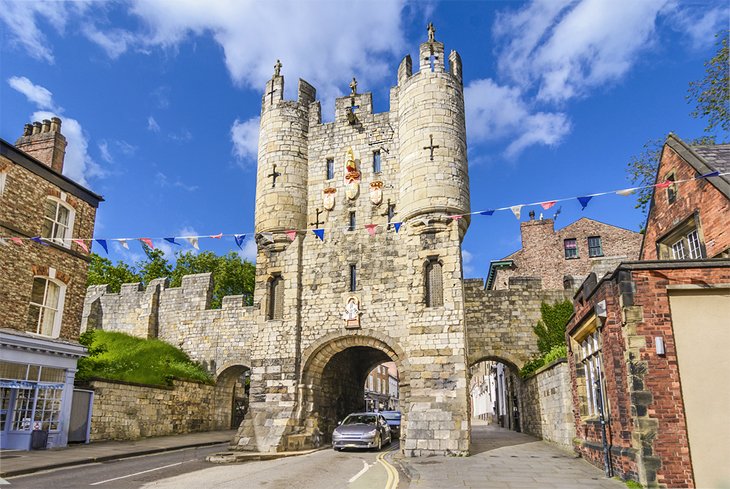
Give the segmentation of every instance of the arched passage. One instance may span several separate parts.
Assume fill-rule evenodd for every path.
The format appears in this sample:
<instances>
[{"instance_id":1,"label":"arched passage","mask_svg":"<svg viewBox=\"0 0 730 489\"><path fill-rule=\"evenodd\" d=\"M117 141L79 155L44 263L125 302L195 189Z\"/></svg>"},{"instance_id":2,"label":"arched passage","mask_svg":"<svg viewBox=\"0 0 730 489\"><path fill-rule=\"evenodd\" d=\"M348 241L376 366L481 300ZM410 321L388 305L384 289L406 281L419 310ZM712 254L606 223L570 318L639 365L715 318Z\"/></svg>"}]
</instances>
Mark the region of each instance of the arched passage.
<instances>
[{"instance_id":1,"label":"arched passage","mask_svg":"<svg viewBox=\"0 0 730 489\"><path fill-rule=\"evenodd\" d=\"M215 397L216 413L216 425L221 429L234 429L240 426L248 409L248 396L250 384L250 368L243 365L230 365L221 370L216 379Z\"/></svg>"},{"instance_id":2,"label":"arched passage","mask_svg":"<svg viewBox=\"0 0 730 489\"><path fill-rule=\"evenodd\" d=\"M470 363L469 375L470 409L472 418L490 424L516 431L521 431L521 415L523 411L522 398L522 380L519 374L519 369L513 358L508 358L492 354L483 354Z\"/></svg>"},{"instance_id":3,"label":"arched passage","mask_svg":"<svg viewBox=\"0 0 730 489\"><path fill-rule=\"evenodd\" d=\"M302 411L307 417L305 421L307 431L320 433L324 442L330 442L333 428L349 413L365 410L365 380L374 367L385 362L395 362L400 377L399 394L400 406L404 405L403 399L407 397L408 385L408 369L403 353L392 340L379 333L362 331L357 333L325 337L308 349L303 356L302 387ZM401 422L401 434L406 432L406 412Z\"/></svg>"}]
</instances>

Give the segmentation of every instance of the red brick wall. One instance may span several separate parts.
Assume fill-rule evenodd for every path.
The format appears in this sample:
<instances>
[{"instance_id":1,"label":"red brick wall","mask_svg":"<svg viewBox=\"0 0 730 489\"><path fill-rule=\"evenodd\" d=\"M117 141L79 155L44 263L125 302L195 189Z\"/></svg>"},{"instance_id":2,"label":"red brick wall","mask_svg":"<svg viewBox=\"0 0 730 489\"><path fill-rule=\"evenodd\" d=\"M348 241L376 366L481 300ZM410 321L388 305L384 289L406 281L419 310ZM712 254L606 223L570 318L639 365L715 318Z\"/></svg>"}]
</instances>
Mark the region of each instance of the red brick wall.
<instances>
[{"instance_id":1,"label":"red brick wall","mask_svg":"<svg viewBox=\"0 0 730 489\"><path fill-rule=\"evenodd\" d=\"M640 260L658 260L656 241L692 215L695 211L699 211L700 224L708 258L713 258L730 247L730 201L709 182L703 178L678 185L678 198L670 205L668 201L666 189L655 189L653 204L647 222L645 240ZM675 180L691 179L698 176L697 172L679 155L670 146L665 146L659 170L659 181L663 181L671 172L675 171Z\"/></svg>"},{"instance_id":2,"label":"red brick wall","mask_svg":"<svg viewBox=\"0 0 730 489\"><path fill-rule=\"evenodd\" d=\"M78 339L88 268L88 254L76 244L72 244L70 250L53 244L45 246L24 239L22 246L9 242L9 246L0 247L0 323L0 327L25 331L33 277L35 273L46 271L50 268L56 268L58 279L66 283L66 290L60 337L66 339ZM59 188L37 175L5 158L0 156L0 171L7 174L4 191L0 199L0 236L7 238L12 236L29 237L40 235L43 218L43 203L47 196L61 196ZM75 210L73 237L89 237L93 235L96 208L68 193L66 203Z\"/></svg>"},{"instance_id":3,"label":"red brick wall","mask_svg":"<svg viewBox=\"0 0 730 489\"><path fill-rule=\"evenodd\" d=\"M568 332L589 317L596 303L606 299L607 314L602 333L602 354L606 385L606 393L609 409L609 435L615 471L624 478L636 479L645 484L652 481L667 487L694 487L684 409L681 393L677 354L673 334L667 286L682 284L730 284L730 261L727 266L722 268L700 268L637 270L620 274L613 280L602 283L594 294L584 303L575 302L576 314L567 327ZM576 448L585 458L598 466L603 467L600 426L596 421L580 417L577 390L576 358L569 355L577 436L583 441ZM658 336L664 337L666 354L662 357L655 353L654 338ZM624 291L623 304L633 304L622 309L619 300L619 290ZM625 293L633 281L634 294Z\"/></svg>"},{"instance_id":4,"label":"red brick wall","mask_svg":"<svg viewBox=\"0 0 730 489\"><path fill-rule=\"evenodd\" d=\"M585 218L583 218L555 232L553 219L525 221L521 223L522 249L506 258L515 260L517 267L513 270L501 269L497 271L494 283L494 290L507 289L509 277L541 277L543 289L562 289L564 276L569 275L583 278L589 274L596 262L604 261L613 257L621 257L621 261L637 260L641 241L641 234ZM589 258L587 238L592 236L600 236L602 241L603 257ZM578 246L578 259L566 259L564 252L564 239L575 238Z\"/></svg>"}]
</instances>

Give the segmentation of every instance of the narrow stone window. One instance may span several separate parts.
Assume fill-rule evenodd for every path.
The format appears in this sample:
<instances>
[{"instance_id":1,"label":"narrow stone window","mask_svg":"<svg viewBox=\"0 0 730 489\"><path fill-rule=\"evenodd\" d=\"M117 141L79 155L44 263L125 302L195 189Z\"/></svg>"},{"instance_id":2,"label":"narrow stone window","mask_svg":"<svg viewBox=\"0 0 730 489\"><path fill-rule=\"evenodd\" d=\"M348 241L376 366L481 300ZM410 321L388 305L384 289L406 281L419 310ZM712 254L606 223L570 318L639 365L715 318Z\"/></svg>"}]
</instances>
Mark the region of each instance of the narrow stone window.
<instances>
[{"instance_id":1,"label":"narrow stone window","mask_svg":"<svg viewBox=\"0 0 730 489\"><path fill-rule=\"evenodd\" d=\"M673 182L666 188L668 203L671 204L675 202L677 197L678 192L678 188L676 182L675 184L676 177L674 172L673 172L667 176L666 181Z\"/></svg>"},{"instance_id":2,"label":"narrow stone window","mask_svg":"<svg viewBox=\"0 0 730 489\"><path fill-rule=\"evenodd\" d=\"M373 152L373 173L380 173L381 171L381 152L378 150Z\"/></svg>"},{"instance_id":3,"label":"narrow stone window","mask_svg":"<svg viewBox=\"0 0 730 489\"><path fill-rule=\"evenodd\" d=\"M357 285L357 274L356 265L354 264L350 264L350 291L352 292L356 291Z\"/></svg>"},{"instance_id":4,"label":"narrow stone window","mask_svg":"<svg viewBox=\"0 0 730 489\"><path fill-rule=\"evenodd\" d=\"M575 238L569 239L564 239L564 250L566 259L574 259L578 258L577 242Z\"/></svg>"},{"instance_id":5,"label":"narrow stone window","mask_svg":"<svg viewBox=\"0 0 730 489\"><path fill-rule=\"evenodd\" d=\"M588 237L588 241L589 257L598 257L603 256L601 237L599 236L592 237Z\"/></svg>"},{"instance_id":6,"label":"narrow stone window","mask_svg":"<svg viewBox=\"0 0 730 489\"><path fill-rule=\"evenodd\" d=\"M438 307L443 306L443 287L442 266L437 258L430 258L426 265L425 276L426 274L426 307Z\"/></svg>"},{"instance_id":7,"label":"narrow stone window","mask_svg":"<svg viewBox=\"0 0 730 489\"><path fill-rule=\"evenodd\" d=\"M0 197L2 197L4 192L6 183L7 173L3 172L0 172Z\"/></svg>"},{"instance_id":8,"label":"narrow stone window","mask_svg":"<svg viewBox=\"0 0 730 489\"><path fill-rule=\"evenodd\" d=\"M349 218L348 231L354 231L356 227L356 215L355 211L351 211L349 214Z\"/></svg>"},{"instance_id":9,"label":"narrow stone window","mask_svg":"<svg viewBox=\"0 0 730 489\"><path fill-rule=\"evenodd\" d=\"M390 225L394 218L395 212L395 204L388 203L387 214L387 219L388 227L390 227Z\"/></svg>"},{"instance_id":10,"label":"narrow stone window","mask_svg":"<svg viewBox=\"0 0 730 489\"><path fill-rule=\"evenodd\" d=\"M267 319L272 320L283 319L283 314L284 285L282 275L274 275L269 283L269 290Z\"/></svg>"},{"instance_id":11,"label":"narrow stone window","mask_svg":"<svg viewBox=\"0 0 730 489\"><path fill-rule=\"evenodd\" d=\"M326 180L330 180L334 178L334 159L330 158L329 157L326 161Z\"/></svg>"}]
</instances>

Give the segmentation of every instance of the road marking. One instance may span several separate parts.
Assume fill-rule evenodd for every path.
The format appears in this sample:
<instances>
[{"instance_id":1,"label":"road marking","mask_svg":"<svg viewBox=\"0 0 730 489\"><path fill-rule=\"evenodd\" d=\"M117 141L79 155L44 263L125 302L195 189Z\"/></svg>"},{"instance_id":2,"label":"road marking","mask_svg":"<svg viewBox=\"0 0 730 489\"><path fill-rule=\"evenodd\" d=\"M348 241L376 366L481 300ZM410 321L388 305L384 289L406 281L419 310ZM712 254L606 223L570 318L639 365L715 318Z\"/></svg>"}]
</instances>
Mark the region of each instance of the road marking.
<instances>
[{"instance_id":1,"label":"road marking","mask_svg":"<svg viewBox=\"0 0 730 489\"><path fill-rule=\"evenodd\" d=\"M367 462L363 460L362 462L363 462L364 467L356 474L350 479L349 478L348 483L352 483L365 473L370 467L370 466Z\"/></svg>"},{"instance_id":2,"label":"road marking","mask_svg":"<svg viewBox=\"0 0 730 489\"><path fill-rule=\"evenodd\" d=\"M92 486L99 485L106 483L114 481L143 474L176 466L181 465L186 462L180 462L168 465L147 470L127 475L98 482L89 484ZM189 460L192 461L194 460Z\"/></svg>"},{"instance_id":3,"label":"road marking","mask_svg":"<svg viewBox=\"0 0 730 489\"><path fill-rule=\"evenodd\" d=\"M388 478L384 489L396 489L398 485L399 481L399 476L397 471L384 457L390 452L395 449L391 449L386 452L382 452L377 456L377 461L382 464L388 474Z\"/></svg>"}]
</instances>

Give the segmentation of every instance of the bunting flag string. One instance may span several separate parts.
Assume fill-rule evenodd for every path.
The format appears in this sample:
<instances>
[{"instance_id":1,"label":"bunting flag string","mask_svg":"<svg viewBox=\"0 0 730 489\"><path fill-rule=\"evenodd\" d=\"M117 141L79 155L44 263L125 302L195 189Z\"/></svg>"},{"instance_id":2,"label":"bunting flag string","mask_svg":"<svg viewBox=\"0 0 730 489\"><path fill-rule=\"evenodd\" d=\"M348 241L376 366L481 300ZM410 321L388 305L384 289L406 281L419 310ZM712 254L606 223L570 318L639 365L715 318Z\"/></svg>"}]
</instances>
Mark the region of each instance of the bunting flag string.
<instances>
[{"instance_id":1,"label":"bunting flag string","mask_svg":"<svg viewBox=\"0 0 730 489\"><path fill-rule=\"evenodd\" d=\"M651 185L627 188L573 197L518 204L446 216L456 222L465 217L474 215L491 216L497 211L503 211L510 210L516 218L520 220L522 208L530 206L540 206L545 210L552 208L558 203L577 199L583 211L594 197L609 195L629 196L640 190L649 188L666 189L673 185L679 185L692 181L730 175L730 172L713 171L690 179L673 181L667 180ZM163 240L173 245L182 246L177 240L186 240L195 250L200 250L199 243L200 238L221 239L225 237L233 237L237 246L242 249L242 245L248 233L232 234L217 233L208 235L164 237L158 238L147 237L125 238L94 238L76 237L61 239L61 241L75 244L85 252L89 253L91 243L95 242L104 249L105 253L109 254L109 242L116 242L124 249L129 249L129 241L138 241L144 246L155 249L153 240ZM21 247L27 239L43 246L49 246L51 242L59 242L58 238L52 240L39 236L26 237L12 236L0 236L0 246L10 246L10 242ZM387 231L391 225L397 235L405 222L390 222L386 224L369 223L363 226L371 237L376 235L378 226L384 226ZM324 241L326 227L312 229L292 229L284 231L292 242L298 234L311 231L319 240ZM259 234L264 241L273 242L273 232L264 232ZM430 222L427 217L419 217L426 225ZM562 206L555 212L554 219L560 214ZM342 230L353 231L349 226L342 226ZM329 227L331 231L339 227Z\"/></svg>"}]
</instances>

